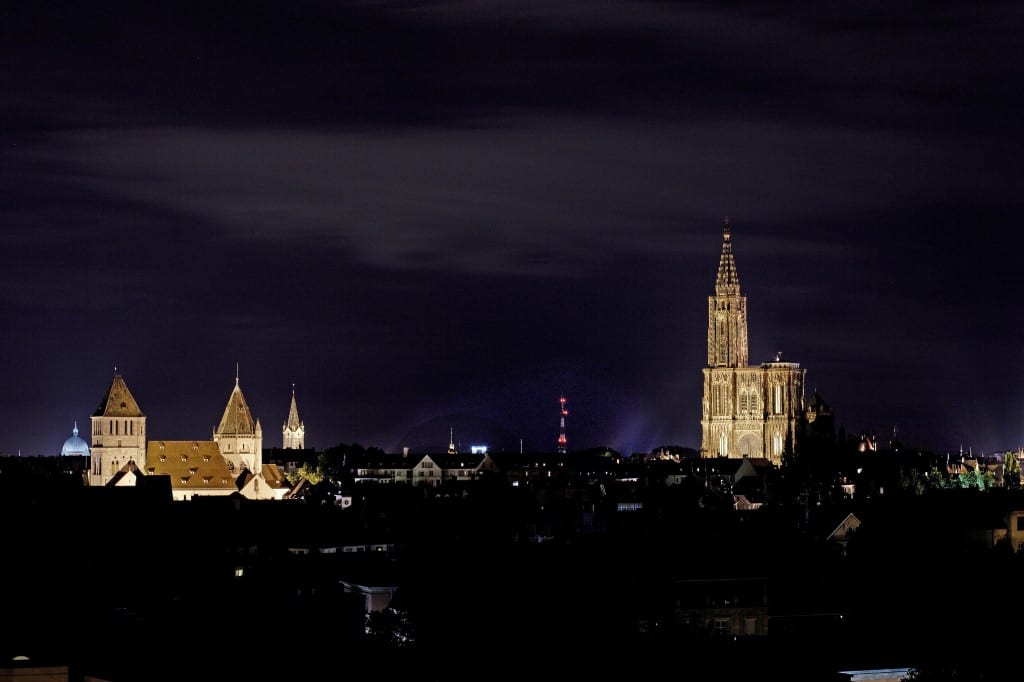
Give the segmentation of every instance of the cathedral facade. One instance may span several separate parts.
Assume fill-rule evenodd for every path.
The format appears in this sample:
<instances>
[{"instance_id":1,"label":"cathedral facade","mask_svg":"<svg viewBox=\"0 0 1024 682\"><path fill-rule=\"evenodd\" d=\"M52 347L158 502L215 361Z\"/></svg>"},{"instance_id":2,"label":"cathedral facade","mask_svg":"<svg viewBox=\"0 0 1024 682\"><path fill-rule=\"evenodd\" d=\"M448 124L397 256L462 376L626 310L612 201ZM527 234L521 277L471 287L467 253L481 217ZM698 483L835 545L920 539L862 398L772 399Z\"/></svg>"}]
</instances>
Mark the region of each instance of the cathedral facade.
<instances>
[{"instance_id":1,"label":"cathedral facade","mask_svg":"<svg viewBox=\"0 0 1024 682\"><path fill-rule=\"evenodd\" d=\"M703 370L704 382L701 425L702 429L701 455L705 457L749 457L766 458L778 467L786 454L794 452L804 419L804 371L798 363L781 361L781 357L759 365L748 365L747 302L741 291L732 247L730 228L727 219L723 231L723 242L714 294L708 298L707 365Z\"/></svg>"}]
</instances>

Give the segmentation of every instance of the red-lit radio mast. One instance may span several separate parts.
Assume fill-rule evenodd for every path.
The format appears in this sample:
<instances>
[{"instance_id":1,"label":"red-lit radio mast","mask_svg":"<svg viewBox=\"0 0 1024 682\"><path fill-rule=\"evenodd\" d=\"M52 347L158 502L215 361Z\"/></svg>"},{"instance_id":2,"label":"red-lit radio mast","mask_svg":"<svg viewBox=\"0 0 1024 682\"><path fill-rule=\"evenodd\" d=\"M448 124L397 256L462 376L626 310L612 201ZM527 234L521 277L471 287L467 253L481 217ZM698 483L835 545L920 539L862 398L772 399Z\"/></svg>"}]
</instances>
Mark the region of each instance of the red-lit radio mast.
<instances>
[{"instance_id":1,"label":"red-lit radio mast","mask_svg":"<svg viewBox=\"0 0 1024 682\"><path fill-rule=\"evenodd\" d=\"M565 419L568 413L566 406L566 399L563 394L560 398L560 431L557 443L558 443L557 453L564 454L567 450L567 441L565 429Z\"/></svg>"}]
</instances>

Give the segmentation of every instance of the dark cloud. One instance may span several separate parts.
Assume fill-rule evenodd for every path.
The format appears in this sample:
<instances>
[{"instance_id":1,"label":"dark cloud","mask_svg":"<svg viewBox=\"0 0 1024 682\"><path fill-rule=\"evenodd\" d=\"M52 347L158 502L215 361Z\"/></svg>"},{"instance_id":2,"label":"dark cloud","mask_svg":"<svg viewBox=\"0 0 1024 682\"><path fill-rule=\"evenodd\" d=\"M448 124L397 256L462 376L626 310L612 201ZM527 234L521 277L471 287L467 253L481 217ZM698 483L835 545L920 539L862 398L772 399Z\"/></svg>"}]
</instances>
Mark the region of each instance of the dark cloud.
<instances>
[{"instance_id":1,"label":"dark cloud","mask_svg":"<svg viewBox=\"0 0 1024 682\"><path fill-rule=\"evenodd\" d=\"M740 277L750 301L751 361L763 361L779 350L801 363L849 430L892 430L934 449L1014 447L1024 440L1018 421L1024 401L1010 379L1023 363L1011 340L1016 311L1014 226L1020 213L1020 6L947 3L900 7L877 3L691 5L687 3L462 3L22 3L5 7L0 22L0 249L4 411L13 419L0 451L54 452L75 419L86 419L118 363L151 421L150 432L170 438L209 437L241 363L244 388L273 445L293 381L315 446L354 440L397 449L404 435L460 414L543 449L557 436L557 395L570 397L570 442L640 449L675 442L697 446L707 295L712 291L722 215L732 217Z\"/></svg>"}]
</instances>

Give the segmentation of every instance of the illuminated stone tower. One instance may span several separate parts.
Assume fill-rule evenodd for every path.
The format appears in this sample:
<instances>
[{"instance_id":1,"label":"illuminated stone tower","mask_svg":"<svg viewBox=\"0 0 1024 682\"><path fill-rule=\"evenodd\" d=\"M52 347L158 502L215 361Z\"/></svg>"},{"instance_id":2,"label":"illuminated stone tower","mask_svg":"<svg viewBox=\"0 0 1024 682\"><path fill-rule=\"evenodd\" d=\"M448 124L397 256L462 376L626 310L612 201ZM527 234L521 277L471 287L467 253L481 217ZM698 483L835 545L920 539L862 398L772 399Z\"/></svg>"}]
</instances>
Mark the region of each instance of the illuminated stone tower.
<instances>
[{"instance_id":1,"label":"illuminated stone tower","mask_svg":"<svg viewBox=\"0 0 1024 682\"><path fill-rule=\"evenodd\" d=\"M239 385L238 373L236 369L236 381L219 425L213 432L213 440L217 442L221 453L224 457L232 473L239 474L244 467L256 475L262 473L262 429L258 419L254 420Z\"/></svg>"},{"instance_id":2,"label":"illuminated stone tower","mask_svg":"<svg viewBox=\"0 0 1024 682\"><path fill-rule=\"evenodd\" d=\"M146 447L146 419L116 367L112 383L101 399L91 418L91 463L89 479L90 486L103 486L126 464L132 462L140 469L145 469Z\"/></svg>"},{"instance_id":3,"label":"illuminated stone tower","mask_svg":"<svg viewBox=\"0 0 1024 682\"><path fill-rule=\"evenodd\" d=\"M707 457L764 457L779 465L785 454L793 452L804 415L804 371L797 363L783 362L779 353L773 361L756 366L748 366L748 346L746 297L742 296L732 246L730 228L727 217L723 229L723 242L714 295L708 298L708 366L703 370L704 378L701 455Z\"/></svg>"},{"instance_id":4,"label":"illuminated stone tower","mask_svg":"<svg viewBox=\"0 0 1024 682\"><path fill-rule=\"evenodd\" d=\"M282 431L282 445L283 449L304 449L304 425L298 416L294 385L293 383L291 402L287 421L284 423Z\"/></svg>"}]
</instances>

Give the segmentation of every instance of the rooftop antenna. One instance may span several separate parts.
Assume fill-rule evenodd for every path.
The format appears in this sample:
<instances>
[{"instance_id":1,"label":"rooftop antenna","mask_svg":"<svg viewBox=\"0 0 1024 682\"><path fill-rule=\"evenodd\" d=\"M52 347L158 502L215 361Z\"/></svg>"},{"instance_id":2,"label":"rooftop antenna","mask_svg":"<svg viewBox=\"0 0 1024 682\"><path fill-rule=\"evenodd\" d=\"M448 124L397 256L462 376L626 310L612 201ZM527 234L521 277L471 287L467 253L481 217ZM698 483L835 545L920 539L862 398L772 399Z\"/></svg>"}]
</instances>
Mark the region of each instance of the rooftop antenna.
<instances>
[{"instance_id":1,"label":"rooftop antenna","mask_svg":"<svg viewBox=\"0 0 1024 682\"><path fill-rule=\"evenodd\" d=\"M566 399L563 394L560 398L560 430L557 442L557 451L561 454L565 454L567 449L567 439L565 429L565 417L567 416L568 412L566 408Z\"/></svg>"},{"instance_id":2,"label":"rooftop antenna","mask_svg":"<svg viewBox=\"0 0 1024 682\"><path fill-rule=\"evenodd\" d=\"M236 360L236 387L239 383L239 364Z\"/></svg>"}]
</instances>

